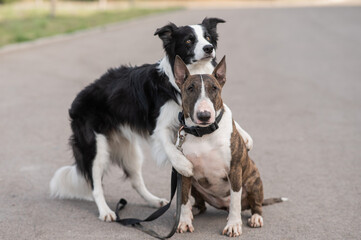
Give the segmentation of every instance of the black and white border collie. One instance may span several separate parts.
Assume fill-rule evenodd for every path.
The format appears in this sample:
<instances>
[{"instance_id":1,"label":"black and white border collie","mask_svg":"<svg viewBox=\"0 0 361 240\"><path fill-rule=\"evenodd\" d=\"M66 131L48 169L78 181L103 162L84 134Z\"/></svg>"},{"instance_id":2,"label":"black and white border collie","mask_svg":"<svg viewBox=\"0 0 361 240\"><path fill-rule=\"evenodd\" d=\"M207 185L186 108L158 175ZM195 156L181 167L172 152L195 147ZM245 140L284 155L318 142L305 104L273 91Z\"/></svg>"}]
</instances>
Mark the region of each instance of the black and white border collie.
<instances>
[{"instance_id":1,"label":"black and white border collie","mask_svg":"<svg viewBox=\"0 0 361 240\"><path fill-rule=\"evenodd\" d=\"M50 183L50 188L52 197L86 199L95 201L99 211L99 218L104 221L115 221L115 214L108 206L104 197L102 185L102 177L111 164L115 164L123 168L133 187L150 206L159 207L165 204L167 200L156 197L147 190L142 177L141 168L143 160L142 152L139 142L143 139L147 139L150 143L155 159L160 162L170 161L173 167L181 174L185 176L191 176L193 166L175 146L175 134L179 126L177 118L178 114L181 110L180 91L175 82L173 70L175 56L179 55L187 65L191 74L211 74L215 65L215 50L217 46L218 35L216 29L218 22L223 24L224 20L216 18L205 18L201 24L178 27L172 23L160 28L154 33L162 39L166 55L162 60L154 64L147 64L137 67L123 66L110 70L79 93L73 102L69 111L72 133L70 142L75 160L75 164L71 166L65 166L57 170ZM252 145L252 139L244 130L238 127L241 134L250 149Z\"/></svg>"}]
</instances>

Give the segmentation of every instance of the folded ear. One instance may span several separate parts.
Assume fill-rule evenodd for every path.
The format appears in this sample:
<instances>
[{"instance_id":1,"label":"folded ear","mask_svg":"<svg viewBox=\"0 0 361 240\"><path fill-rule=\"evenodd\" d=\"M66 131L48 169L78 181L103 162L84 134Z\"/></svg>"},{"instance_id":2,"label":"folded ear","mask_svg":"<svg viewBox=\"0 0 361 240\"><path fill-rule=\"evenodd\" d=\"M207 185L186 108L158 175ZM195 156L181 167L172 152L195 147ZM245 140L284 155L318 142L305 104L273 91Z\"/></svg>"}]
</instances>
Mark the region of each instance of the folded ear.
<instances>
[{"instance_id":1,"label":"folded ear","mask_svg":"<svg viewBox=\"0 0 361 240\"><path fill-rule=\"evenodd\" d=\"M168 44L172 38L173 32L178 28L175 24L171 23L168 23L170 24L163 26L165 27L159 28L158 28L154 34L154 35L158 35L159 37L163 41L164 45Z\"/></svg>"},{"instance_id":2,"label":"folded ear","mask_svg":"<svg viewBox=\"0 0 361 240\"><path fill-rule=\"evenodd\" d=\"M174 71L175 81L179 88L181 89L181 87L184 83L187 78L190 74L187 68L187 67L181 58L177 55L175 59L174 66Z\"/></svg>"},{"instance_id":3,"label":"folded ear","mask_svg":"<svg viewBox=\"0 0 361 240\"><path fill-rule=\"evenodd\" d=\"M202 21L202 25L204 25L207 29L212 31L216 31L217 25L219 23L225 23L225 20L218 18L206 18Z\"/></svg>"},{"instance_id":4,"label":"folded ear","mask_svg":"<svg viewBox=\"0 0 361 240\"><path fill-rule=\"evenodd\" d=\"M225 85L226 79L226 66L225 55L215 68L212 74L217 80L222 87L223 87L224 83Z\"/></svg>"}]
</instances>

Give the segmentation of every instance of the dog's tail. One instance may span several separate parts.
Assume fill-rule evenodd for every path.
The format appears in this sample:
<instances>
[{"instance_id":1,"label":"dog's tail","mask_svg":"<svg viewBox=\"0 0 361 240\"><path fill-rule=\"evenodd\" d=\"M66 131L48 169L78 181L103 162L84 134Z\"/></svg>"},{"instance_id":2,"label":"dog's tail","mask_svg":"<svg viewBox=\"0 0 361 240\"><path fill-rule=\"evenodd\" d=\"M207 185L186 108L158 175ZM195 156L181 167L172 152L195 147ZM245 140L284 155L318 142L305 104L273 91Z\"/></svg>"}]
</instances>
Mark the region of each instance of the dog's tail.
<instances>
[{"instance_id":1,"label":"dog's tail","mask_svg":"<svg viewBox=\"0 0 361 240\"><path fill-rule=\"evenodd\" d=\"M50 182L50 196L54 198L82 199L86 200L93 201L91 185L87 182L83 175L77 169L76 164L71 166L66 166L62 167L56 171L53 177Z\"/></svg>"},{"instance_id":2,"label":"dog's tail","mask_svg":"<svg viewBox=\"0 0 361 240\"><path fill-rule=\"evenodd\" d=\"M288 201L288 198L282 197L278 198L272 198L264 199L263 204L262 202L262 206L273 205L271 204L279 203L283 202Z\"/></svg>"}]
</instances>

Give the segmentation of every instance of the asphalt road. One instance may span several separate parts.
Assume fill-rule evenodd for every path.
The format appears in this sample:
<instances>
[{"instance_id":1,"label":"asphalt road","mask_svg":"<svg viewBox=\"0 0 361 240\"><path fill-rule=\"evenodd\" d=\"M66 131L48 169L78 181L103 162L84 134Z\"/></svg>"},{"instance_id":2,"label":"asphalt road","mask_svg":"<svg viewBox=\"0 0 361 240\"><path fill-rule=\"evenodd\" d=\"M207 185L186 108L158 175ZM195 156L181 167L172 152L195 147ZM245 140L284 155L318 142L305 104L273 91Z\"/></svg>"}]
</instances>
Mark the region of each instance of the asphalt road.
<instances>
[{"instance_id":1,"label":"asphalt road","mask_svg":"<svg viewBox=\"0 0 361 240\"><path fill-rule=\"evenodd\" d=\"M161 41L153 35L155 29L171 21L179 25L199 23L205 16L216 16L228 20L226 24L219 25L220 36L218 58L227 53L228 81L224 90L224 100L232 108L235 119L250 133L254 140L254 148L250 153L259 168L263 180L266 197L287 196L291 201L263 208L265 225L262 229L251 229L245 225L250 212L243 212L243 239L361 239L361 199L361 7L325 7L321 8L302 8L210 10L183 11L138 19L103 29L75 35L69 38L16 51L0 53L0 239L150 239L146 235L136 230L113 223L99 222L95 202L49 199L48 184L55 170L73 162L67 143L70 132L67 111L76 93L111 67L129 63L136 64L157 62L162 56ZM144 216L154 210L144 206L144 201L131 188L129 182L123 182L123 172L115 167L104 179L106 200L113 209L121 196L127 198L130 204L121 216ZM221 239L220 233L226 223L227 213L209 207L205 214L194 218L194 234L176 234L174 239ZM145 148L147 159L144 165L144 175L148 188L157 195L169 198L170 167L157 167ZM166 231L171 224L173 213L169 213L150 227Z\"/></svg>"}]
</instances>

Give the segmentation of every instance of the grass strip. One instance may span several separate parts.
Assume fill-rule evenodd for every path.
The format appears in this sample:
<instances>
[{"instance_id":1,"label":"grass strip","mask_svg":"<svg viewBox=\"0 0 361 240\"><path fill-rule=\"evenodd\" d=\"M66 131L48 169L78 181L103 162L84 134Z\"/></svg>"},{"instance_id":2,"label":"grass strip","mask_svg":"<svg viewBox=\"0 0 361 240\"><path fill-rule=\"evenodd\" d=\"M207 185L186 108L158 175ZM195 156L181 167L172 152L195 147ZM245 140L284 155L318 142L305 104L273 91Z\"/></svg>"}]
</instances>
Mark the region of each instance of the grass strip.
<instances>
[{"instance_id":1,"label":"grass strip","mask_svg":"<svg viewBox=\"0 0 361 240\"><path fill-rule=\"evenodd\" d=\"M0 47L9 44L33 40L39 38L65 33L70 33L79 30L86 29L107 24L126 20L138 17L152 14L178 10L179 8L145 9L139 8L132 8L124 10L80 11L75 14L73 13L59 12L55 18L51 18L48 11L40 9L30 9L26 11L16 12L10 8L1 7L0 10L0 34Z\"/></svg>"}]
</instances>

